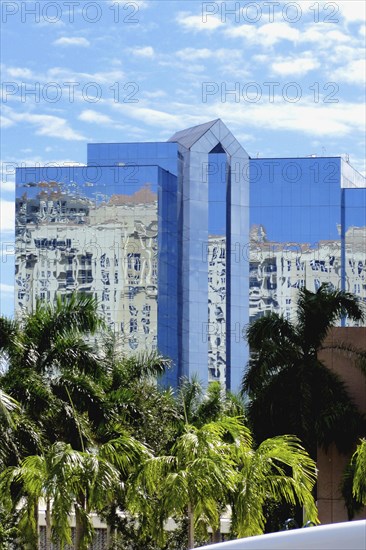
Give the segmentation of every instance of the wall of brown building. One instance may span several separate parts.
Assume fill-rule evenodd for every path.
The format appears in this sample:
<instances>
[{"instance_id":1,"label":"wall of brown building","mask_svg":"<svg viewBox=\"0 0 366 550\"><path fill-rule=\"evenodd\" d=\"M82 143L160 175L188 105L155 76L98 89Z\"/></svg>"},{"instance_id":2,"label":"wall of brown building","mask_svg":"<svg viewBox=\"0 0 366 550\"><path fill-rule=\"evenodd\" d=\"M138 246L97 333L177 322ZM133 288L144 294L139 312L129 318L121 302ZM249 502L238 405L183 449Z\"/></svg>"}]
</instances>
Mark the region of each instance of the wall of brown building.
<instances>
[{"instance_id":1,"label":"wall of brown building","mask_svg":"<svg viewBox=\"0 0 366 550\"><path fill-rule=\"evenodd\" d=\"M317 465L318 469L318 502L319 518L322 523L333 523L348 520L347 512L340 491L340 485L344 469L350 457L341 455L333 445L326 454L322 449L318 449ZM354 361L350 354L328 350L321 352L320 359L324 361L326 365L342 377L345 382L350 394L362 412L366 413L366 376L355 366ZM334 328L325 342L325 346L336 342L343 342L366 351L366 327L349 327L345 328ZM354 519L366 519L366 506L361 513Z\"/></svg>"}]
</instances>

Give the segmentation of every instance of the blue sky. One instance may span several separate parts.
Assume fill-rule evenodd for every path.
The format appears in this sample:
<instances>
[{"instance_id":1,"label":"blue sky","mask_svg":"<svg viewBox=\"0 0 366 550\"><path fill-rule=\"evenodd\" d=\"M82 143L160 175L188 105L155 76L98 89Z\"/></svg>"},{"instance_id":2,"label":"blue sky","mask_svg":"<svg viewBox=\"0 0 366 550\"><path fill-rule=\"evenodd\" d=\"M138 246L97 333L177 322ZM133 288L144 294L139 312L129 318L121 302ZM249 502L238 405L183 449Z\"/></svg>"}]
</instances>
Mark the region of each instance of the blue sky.
<instances>
[{"instance_id":1,"label":"blue sky","mask_svg":"<svg viewBox=\"0 0 366 550\"><path fill-rule=\"evenodd\" d=\"M52 1L3 1L1 5L2 49L1 59L2 81L2 145L1 212L0 313L11 314L13 299L13 240L14 166L31 166L35 164L85 162L87 142L165 141L177 130L221 117L252 157L324 155L330 156L348 153L353 166L364 174L365 98L364 94L365 56L365 4L362 0L329 2L217 2L148 0Z\"/></svg>"}]
</instances>

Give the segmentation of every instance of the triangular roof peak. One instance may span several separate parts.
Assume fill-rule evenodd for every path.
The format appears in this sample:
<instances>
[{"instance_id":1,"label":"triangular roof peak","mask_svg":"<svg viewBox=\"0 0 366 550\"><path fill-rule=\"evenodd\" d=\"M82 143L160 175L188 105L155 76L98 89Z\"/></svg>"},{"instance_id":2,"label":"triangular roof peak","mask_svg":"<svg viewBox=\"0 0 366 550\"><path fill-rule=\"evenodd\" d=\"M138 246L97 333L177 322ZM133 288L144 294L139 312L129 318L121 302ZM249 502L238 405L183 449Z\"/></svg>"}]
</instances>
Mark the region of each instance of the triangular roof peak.
<instances>
[{"instance_id":1,"label":"triangular roof peak","mask_svg":"<svg viewBox=\"0 0 366 550\"><path fill-rule=\"evenodd\" d=\"M188 149L190 149L194 143L195 143L213 126L218 122L222 123L221 119L215 119L215 120L208 122L180 131L176 132L167 142L177 142L182 145Z\"/></svg>"}]
</instances>

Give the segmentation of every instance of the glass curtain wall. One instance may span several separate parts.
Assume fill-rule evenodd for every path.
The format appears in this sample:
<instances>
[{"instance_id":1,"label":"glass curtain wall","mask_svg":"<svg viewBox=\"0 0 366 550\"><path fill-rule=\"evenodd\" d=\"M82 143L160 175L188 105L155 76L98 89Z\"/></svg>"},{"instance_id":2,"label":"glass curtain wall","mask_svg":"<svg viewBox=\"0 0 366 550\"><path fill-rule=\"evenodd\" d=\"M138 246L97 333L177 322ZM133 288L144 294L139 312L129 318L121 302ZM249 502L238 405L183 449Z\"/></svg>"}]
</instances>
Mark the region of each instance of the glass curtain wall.
<instances>
[{"instance_id":1,"label":"glass curtain wall","mask_svg":"<svg viewBox=\"0 0 366 550\"><path fill-rule=\"evenodd\" d=\"M208 381L220 381L224 386L226 382L226 355L227 285L226 255L227 243L227 186L228 168L227 157L225 153L212 154L208 154L208 248L207 252L208 270L208 328L207 332L208 342Z\"/></svg>"}]
</instances>

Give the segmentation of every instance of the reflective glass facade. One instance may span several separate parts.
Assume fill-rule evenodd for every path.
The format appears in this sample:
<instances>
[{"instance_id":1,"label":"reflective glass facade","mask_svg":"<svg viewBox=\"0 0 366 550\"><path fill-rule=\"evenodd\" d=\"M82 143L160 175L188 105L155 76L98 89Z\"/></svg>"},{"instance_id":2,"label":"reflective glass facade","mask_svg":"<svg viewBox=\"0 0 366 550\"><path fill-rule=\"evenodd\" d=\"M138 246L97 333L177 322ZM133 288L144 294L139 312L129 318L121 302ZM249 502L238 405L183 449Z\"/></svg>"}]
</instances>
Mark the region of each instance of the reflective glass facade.
<instances>
[{"instance_id":1,"label":"reflective glass facade","mask_svg":"<svg viewBox=\"0 0 366 550\"><path fill-rule=\"evenodd\" d=\"M156 349L173 360L173 367L167 374L164 382L176 386L181 376L197 375L204 384L217 380L231 390L239 389L249 351L241 334L248 322L271 310L292 318L298 289L304 286L315 291L323 281L353 292L366 301L366 187L364 178L341 158L251 159L220 119L177 133L166 143L89 144L86 166L73 166L18 169L16 179L16 309L33 309L37 297L53 301L57 293L65 296L75 291L91 294L97 298L101 312L127 353Z\"/></svg>"},{"instance_id":2,"label":"reflective glass facade","mask_svg":"<svg viewBox=\"0 0 366 550\"><path fill-rule=\"evenodd\" d=\"M293 315L296 304L297 289L305 286L315 292L324 281L336 288L353 292L366 301L366 180L340 157L321 157L297 159L251 159L250 166L250 320L264 315L266 311L278 311L290 319ZM342 323L349 324L346 318Z\"/></svg>"},{"instance_id":3,"label":"reflective glass facade","mask_svg":"<svg viewBox=\"0 0 366 550\"><path fill-rule=\"evenodd\" d=\"M228 166L226 154L209 154L208 177L208 244L207 251L208 273L208 324L207 337L209 346L208 355L209 381L225 381L226 357L226 303L227 287L226 283L227 273L226 268L227 240L226 236L227 214L226 209L228 174Z\"/></svg>"},{"instance_id":4,"label":"reflective glass facade","mask_svg":"<svg viewBox=\"0 0 366 550\"><path fill-rule=\"evenodd\" d=\"M17 170L16 233L16 309L33 309L37 297L53 301L56 294L67 295L75 291L92 294L97 298L101 312L127 352L134 353L155 348L173 360L173 368L164 381L177 386L180 376L197 374L204 384L217 379L232 390L238 388L248 353L240 332L248 318L247 295L240 290L248 286L248 267L226 257L231 240L240 245L248 240L248 177L248 156L222 122L218 120L178 133L167 143L89 144L87 166L25 168ZM223 180L217 169L218 162L223 165Z\"/></svg>"},{"instance_id":5,"label":"reflective glass facade","mask_svg":"<svg viewBox=\"0 0 366 550\"><path fill-rule=\"evenodd\" d=\"M165 247L164 232L159 232L159 211L158 202L159 186L169 185L169 173L155 166L139 166L137 171L127 167L72 167L52 169L20 169L17 176L17 214L16 241L17 251L16 274L16 299L18 308L32 308L37 297L48 300L54 299L55 294L67 295L75 291L95 295L100 305L101 312L112 329L120 336L121 344L131 350L140 350L157 347L157 307L159 246Z\"/></svg>"}]
</instances>

